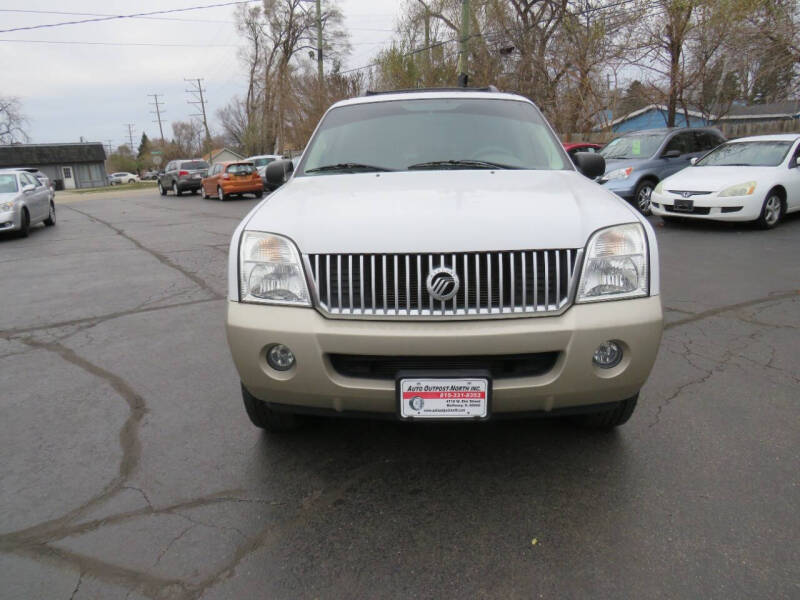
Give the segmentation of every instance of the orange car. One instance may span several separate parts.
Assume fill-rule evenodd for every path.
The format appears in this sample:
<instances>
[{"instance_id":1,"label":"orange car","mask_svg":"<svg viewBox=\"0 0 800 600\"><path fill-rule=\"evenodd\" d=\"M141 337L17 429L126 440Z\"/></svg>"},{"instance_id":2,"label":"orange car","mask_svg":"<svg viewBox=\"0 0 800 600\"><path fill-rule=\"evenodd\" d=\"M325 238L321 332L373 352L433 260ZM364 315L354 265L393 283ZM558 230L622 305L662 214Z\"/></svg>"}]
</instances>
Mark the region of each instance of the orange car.
<instances>
[{"instance_id":1,"label":"orange car","mask_svg":"<svg viewBox=\"0 0 800 600\"><path fill-rule=\"evenodd\" d=\"M223 162L215 164L209 169L208 174L201 182L201 192L204 200L214 196L223 201L234 195L241 195L247 193L251 193L260 198L263 193L263 182L253 162Z\"/></svg>"}]
</instances>

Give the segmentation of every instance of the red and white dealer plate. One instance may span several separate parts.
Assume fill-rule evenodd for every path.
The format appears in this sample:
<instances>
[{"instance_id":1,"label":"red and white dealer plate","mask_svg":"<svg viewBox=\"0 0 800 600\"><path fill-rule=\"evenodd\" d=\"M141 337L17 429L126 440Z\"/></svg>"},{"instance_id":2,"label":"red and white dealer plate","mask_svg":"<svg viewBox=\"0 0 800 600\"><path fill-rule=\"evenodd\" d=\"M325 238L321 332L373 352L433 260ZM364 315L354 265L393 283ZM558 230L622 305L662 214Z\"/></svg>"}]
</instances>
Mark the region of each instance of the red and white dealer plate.
<instances>
[{"instance_id":1,"label":"red and white dealer plate","mask_svg":"<svg viewBox=\"0 0 800 600\"><path fill-rule=\"evenodd\" d=\"M489 380L484 378L402 378L398 387L399 391L400 418L409 419L479 419L488 417L489 403Z\"/></svg>"}]
</instances>

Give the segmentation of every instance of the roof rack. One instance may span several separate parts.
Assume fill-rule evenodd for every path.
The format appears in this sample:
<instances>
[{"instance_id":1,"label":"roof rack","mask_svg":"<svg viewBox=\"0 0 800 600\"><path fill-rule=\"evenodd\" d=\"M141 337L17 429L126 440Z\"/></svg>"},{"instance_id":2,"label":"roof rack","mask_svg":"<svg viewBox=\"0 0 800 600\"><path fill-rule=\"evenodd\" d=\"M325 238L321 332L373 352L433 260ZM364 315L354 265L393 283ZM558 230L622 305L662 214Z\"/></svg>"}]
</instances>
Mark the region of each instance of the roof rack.
<instances>
[{"instance_id":1,"label":"roof rack","mask_svg":"<svg viewBox=\"0 0 800 600\"><path fill-rule=\"evenodd\" d=\"M479 88L461 87L418 88L378 91L369 90L365 92L364 96L370 96L390 94L415 93L426 92L482 92L497 93L499 92L498 88L493 85Z\"/></svg>"}]
</instances>

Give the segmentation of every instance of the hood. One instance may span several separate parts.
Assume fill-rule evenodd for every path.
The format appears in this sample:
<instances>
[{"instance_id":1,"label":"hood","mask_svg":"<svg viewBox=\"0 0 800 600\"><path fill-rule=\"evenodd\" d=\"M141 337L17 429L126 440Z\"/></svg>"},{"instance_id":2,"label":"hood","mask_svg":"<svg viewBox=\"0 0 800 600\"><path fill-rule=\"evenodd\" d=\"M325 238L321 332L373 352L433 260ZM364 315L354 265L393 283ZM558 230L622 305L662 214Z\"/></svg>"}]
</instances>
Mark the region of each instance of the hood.
<instances>
[{"instance_id":1,"label":"hood","mask_svg":"<svg viewBox=\"0 0 800 600\"><path fill-rule=\"evenodd\" d=\"M634 167L634 168L650 159L648 158L641 158L637 159L614 159L606 160L606 166L605 173L607 174L617 169L629 167Z\"/></svg>"},{"instance_id":2,"label":"hood","mask_svg":"<svg viewBox=\"0 0 800 600\"><path fill-rule=\"evenodd\" d=\"M700 167L688 167L665 179L663 183L663 189L667 190L694 191L707 191L716 192L728 187L750 181L772 180L779 167L707 166Z\"/></svg>"},{"instance_id":3,"label":"hood","mask_svg":"<svg viewBox=\"0 0 800 600\"><path fill-rule=\"evenodd\" d=\"M627 203L575 171L453 170L409 172L325 175L294 178L270 196L251 213L245 229L277 233L291 238L303 253L377 253L479 251L572 248L583 247L591 233L602 227L637 220L636 214Z\"/></svg>"}]
</instances>

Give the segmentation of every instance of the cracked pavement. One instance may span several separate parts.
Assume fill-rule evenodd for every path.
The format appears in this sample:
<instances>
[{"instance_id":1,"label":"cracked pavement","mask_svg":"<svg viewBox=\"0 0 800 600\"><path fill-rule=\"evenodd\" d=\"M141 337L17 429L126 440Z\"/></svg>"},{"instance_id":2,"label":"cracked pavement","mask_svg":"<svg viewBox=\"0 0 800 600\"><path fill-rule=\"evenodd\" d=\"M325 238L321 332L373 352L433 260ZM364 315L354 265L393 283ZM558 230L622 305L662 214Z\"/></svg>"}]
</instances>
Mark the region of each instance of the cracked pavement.
<instances>
[{"instance_id":1,"label":"cracked pavement","mask_svg":"<svg viewBox=\"0 0 800 600\"><path fill-rule=\"evenodd\" d=\"M206 202L195 196L165 197L143 191L58 197L59 225L36 229L25 241L0 236L0 538L0 598L141 599L406 597L603 598L795 598L800 596L800 443L800 265L800 218L792 217L771 233L740 226L695 223L666 227L653 219L660 242L666 329L658 360L630 423L610 435L588 432L559 421L494 422L478 425L405 427L389 422L316 420L296 435L268 437L249 425L223 334L226 251L231 232L256 201Z\"/></svg>"}]
</instances>

